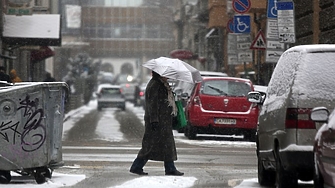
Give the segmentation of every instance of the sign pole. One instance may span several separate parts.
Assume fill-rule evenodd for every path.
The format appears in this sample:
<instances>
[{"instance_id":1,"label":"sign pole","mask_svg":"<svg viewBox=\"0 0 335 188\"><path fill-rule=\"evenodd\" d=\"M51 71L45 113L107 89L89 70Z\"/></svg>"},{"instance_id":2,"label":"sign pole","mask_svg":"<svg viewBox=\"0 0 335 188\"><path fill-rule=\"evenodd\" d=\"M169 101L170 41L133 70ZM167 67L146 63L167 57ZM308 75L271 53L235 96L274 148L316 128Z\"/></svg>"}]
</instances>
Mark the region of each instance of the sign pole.
<instances>
[{"instance_id":1,"label":"sign pole","mask_svg":"<svg viewBox=\"0 0 335 188\"><path fill-rule=\"evenodd\" d=\"M243 62L244 64L245 77L247 80L248 75L247 66L246 67L246 62Z\"/></svg>"},{"instance_id":2,"label":"sign pole","mask_svg":"<svg viewBox=\"0 0 335 188\"><path fill-rule=\"evenodd\" d=\"M257 55L258 53L257 58L257 81L258 85L261 85L260 80L261 79L260 74L261 59L260 55L261 57L261 51L259 50L257 50Z\"/></svg>"}]
</instances>

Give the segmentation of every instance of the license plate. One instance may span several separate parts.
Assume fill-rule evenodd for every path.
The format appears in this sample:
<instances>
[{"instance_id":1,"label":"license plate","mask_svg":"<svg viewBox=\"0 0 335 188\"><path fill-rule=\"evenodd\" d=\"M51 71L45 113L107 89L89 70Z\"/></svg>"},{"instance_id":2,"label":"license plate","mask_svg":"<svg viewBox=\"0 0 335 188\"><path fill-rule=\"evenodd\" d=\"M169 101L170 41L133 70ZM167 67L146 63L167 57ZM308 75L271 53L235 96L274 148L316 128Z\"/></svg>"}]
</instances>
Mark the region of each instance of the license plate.
<instances>
[{"instance_id":1,"label":"license plate","mask_svg":"<svg viewBox=\"0 0 335 188\"><path fill-rule=\"evenodd\" d=\"M214 118L214 123L217 124L227 124L232 125L236 124L236 119L230 119L216 118L215 120Z\"/></svg>"}]
</instances>

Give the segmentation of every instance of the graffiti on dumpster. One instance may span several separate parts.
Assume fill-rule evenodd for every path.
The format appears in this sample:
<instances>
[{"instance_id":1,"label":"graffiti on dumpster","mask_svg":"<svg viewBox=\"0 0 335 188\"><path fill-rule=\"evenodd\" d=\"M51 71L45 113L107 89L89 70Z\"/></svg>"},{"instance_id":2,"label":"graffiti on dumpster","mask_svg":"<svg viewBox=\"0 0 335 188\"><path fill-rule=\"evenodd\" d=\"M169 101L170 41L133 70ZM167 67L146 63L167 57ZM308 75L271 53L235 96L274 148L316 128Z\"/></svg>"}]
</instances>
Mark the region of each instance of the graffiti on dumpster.
<instances>
[{"instance_id":1,"label":"graffiti on dumpster","mask_svg":"<svg viewBox=\"0 0 335 188\"><path fill-rule=\"evenodd\" d=\"M38 107L39 99L35 97L35 100L30 100L30 97L27 95L24 99L20 101L19 106L17 109L17 111L23 110L23 118L20 120L26 119L25 123L18 120L12 121L11 119L7 122L2 121L0 125L0 134L2 137L2 139L14 145L17 143L17 138L19 138L19 144L21 145L21 149L26 152L32 152L38 149L42 146L46 139L46 130L45 126L41 123L44 115L44 110Z\"/></svg>"}]
</instances>

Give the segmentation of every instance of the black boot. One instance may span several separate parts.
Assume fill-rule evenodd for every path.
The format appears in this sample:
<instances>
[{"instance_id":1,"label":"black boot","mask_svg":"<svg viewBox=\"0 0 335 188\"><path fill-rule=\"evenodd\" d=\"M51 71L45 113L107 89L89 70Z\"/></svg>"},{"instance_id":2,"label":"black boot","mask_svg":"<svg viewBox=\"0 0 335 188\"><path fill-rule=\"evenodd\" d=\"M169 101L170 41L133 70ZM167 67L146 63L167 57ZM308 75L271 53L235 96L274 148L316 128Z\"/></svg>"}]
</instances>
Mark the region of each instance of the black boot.
<instances>
[{"instance_id":1,"label":"black boot","mask_svg":"<svg viewBox=\"0 0 335 188\"><path fill-rule=\"evenodd\" d=\"M146 164L147 160L139 158L136 158L133 163L130 169L130 172L135 174L142 175L148 175L148 173L144 172L143 169L144 165Z\"/></svg>"},{"instance_id":2,"label":"black boot","mask_svg":"<svg viewBox=\"0 0 335 188\"><path fill-rule=\"evenodd\" d=\"M141 169L130 169L130 172L135 174L142 175L147 175L149 174L145 172Z\"/></svg>"},{"instance_id":3,"label":"black boot","mask_svg":"<svg viewBox=\"0 0 335 188\"><path fill-rule=\"evenodd\" d=\"M165 175L179 176L183 176L185 174L177 170L174 164L174 161L164 161L165 173Z\"/></svg>"},{"instance_id":4,"label":"black boot","mask_svg":"<svg viewBox=\"0 0 335 188\"><path fill-rule=\"evenodd\" d=\"M173 170L175 171L165 172L165 175L179 176L183 176L184 174L184 173L177 170Z\"/></svg>"}]
</instances>

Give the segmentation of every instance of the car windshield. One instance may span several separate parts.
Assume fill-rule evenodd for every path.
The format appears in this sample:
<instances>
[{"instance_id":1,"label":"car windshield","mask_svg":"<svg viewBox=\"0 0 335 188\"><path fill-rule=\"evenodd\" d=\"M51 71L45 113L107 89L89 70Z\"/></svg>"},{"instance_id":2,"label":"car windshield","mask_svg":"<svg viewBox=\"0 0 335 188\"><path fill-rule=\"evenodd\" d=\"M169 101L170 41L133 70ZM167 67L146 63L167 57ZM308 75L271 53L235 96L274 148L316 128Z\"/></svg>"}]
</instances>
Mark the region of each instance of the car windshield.
<instances>
[{"instance_id":1,"label":"car windshield","mask_svg":"<svg viewBox=\"0 0 335 188\"><path fill-rule=\"evenodd\" d=\"M204 81L202 84L202 93L208 95L215 95L234 96L247 96L248 92L252 91L251 90L251 86L244 82L229 81L225 80L211 80L209 81Z\"/></svg>"},{"instance_id":2,"label":"car windshield","mask_svg":"<svg viewBox=\"0 0 335 188\"><path fill-rule=\"evenodd\" d=\"M103 95L120 95L121 93L120 89L118 88L102 88L100 93Z\"/></svg>"}]
</instances>

